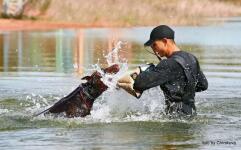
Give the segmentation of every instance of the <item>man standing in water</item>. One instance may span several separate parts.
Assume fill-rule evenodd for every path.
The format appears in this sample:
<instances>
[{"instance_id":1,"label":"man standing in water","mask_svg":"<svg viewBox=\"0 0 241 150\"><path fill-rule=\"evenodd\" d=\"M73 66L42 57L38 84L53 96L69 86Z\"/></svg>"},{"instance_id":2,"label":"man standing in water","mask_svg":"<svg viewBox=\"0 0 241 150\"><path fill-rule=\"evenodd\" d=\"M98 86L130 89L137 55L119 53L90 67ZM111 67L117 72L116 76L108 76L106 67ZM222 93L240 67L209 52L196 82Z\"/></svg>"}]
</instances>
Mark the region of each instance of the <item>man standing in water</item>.
<instances>
[{"instance_id":1,"label":"man standing in water","mask_svg":"<svg viewBox=\"0 0 241 150\"><path fill-rule=\"evenodd\" d=\"M196 114L195 99L195 92L205 91L208 87L208 83L205 76L201 70L197 58L193 55L187 52L181 51L175 43L174 38L174 31L169 27L165 25L161 25L154 28L151 33L150 38L143 46L150 46L155 54L160 60L159 64L155 65L150 65L145 71L140 68L135 70L136 71L129 76L134 80L133 91L136 93L141 93L144 91L153 87L160 86L164 94L166 107L165 112L170 115L175 114L188 115L192 115ZM122 82L125 80L120 79L118 82L119 86L125 89L125 83ZM161 57L166 57L166 59L161 60Z\"/></svg>"}]
</instances>

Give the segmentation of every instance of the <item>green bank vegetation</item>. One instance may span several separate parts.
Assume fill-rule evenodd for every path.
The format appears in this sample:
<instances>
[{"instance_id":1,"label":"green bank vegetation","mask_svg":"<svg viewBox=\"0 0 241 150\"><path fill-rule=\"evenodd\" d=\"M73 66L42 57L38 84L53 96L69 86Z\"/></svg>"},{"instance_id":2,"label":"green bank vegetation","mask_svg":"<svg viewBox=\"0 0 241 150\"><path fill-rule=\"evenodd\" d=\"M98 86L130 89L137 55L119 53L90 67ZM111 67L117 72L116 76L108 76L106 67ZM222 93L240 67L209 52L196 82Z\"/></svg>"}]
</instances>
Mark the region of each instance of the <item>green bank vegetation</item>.
<instances>
[{"instance_id":1,"label":"green bank vegetation","mask_svg":"<svg viewBox=\"0 0 241 150\"><path fill-rule=\"evenodd\" d=\"M231 17L236 16L241 16L241 0L87 0L39 0L29 0L25 7L24 12L24 16L28 16L30 18L36 18L39 20L43 20L65 22L73 22L83 24L93 25L126 26L143 26L160 24L183 25L198 25L207 23L207 18Z\"/></svg>"}]
</instances>

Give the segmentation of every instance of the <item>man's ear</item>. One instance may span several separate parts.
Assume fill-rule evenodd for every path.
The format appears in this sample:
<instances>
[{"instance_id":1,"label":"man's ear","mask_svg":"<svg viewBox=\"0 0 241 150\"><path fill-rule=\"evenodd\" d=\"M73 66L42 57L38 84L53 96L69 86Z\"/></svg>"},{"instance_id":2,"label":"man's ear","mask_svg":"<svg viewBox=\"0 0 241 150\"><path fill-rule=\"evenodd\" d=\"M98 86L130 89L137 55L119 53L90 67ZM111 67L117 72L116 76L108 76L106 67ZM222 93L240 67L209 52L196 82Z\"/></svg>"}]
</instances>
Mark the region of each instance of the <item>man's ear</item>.
<instances>
[{"instance_id":1,"label":"man's ear","mask_svg":"<svg viewBox=\"0 0 241 150\"><path fill-rule=\"evenodd\" d=\"M166 38L162 38L164 39L161 39L164 44L167 44L168 43L168 39Z\"/></svg>"}]
</instances>

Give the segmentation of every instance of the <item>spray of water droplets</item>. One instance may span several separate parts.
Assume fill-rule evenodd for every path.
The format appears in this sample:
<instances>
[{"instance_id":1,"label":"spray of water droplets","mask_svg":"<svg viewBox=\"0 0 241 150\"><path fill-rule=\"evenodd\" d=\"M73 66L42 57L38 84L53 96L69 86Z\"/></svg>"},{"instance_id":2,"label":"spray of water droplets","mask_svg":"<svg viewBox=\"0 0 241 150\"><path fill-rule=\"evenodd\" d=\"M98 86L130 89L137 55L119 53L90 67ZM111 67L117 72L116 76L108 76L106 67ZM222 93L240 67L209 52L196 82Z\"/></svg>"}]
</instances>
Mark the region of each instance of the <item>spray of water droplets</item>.
<instances>
[{"instance_id":1,"label":"spray of water droplets","mask_svg":"<svg viewBox=\"0 0 241 150\"><path fill-rule=\"evenodd\" d=\"M108 74L103 74L102 81L109 87L107 91L103 93L101 97L96 101L91 112L91 116L88 117L93 120L97 120L102 122L121 121L138 121L151 120L160 118L163 111L163 96L162 96L159 88L154 88L145 92L140 99L137 99L123 90L116 87L117 80L124 75L125 75L128 70L127 60L119 57L119 52L122 48L125 43L120 40L116 45L111 52L109 52L105 57L109 67L114 64L118 64L120 67L120 71L116 74L112 75ZM97 65L96 69L100 71L100 67Z\"/></svg>"},{"instance_id":2,"label":"spray of water droplets","mask_svg":"<svg viewBox=\"0 0 241 150\"><path fill-rule=\"evenodd\" d=\"M140 99L137 99L123 90L116 87L117 80L124 75L125 75L128 70L128 64L126 58L120 58L119 53L125 43L126 42L119 41L113 49L105 56L108 66L115 64L119 64L120 70L117 74L105 74L101 69L99 63L92 65L93 69L101 73L102 75L102 81L109 87L108 90L103 93L100 97L96 99L94 104L90 115L84 118L78 118L77 120L81 122L89 123L96 122L112 122L135 121L158 120L160 120L163 109L163 97L161 93L159 88L153 88L147 91L145 91Z\"/></svg>"}]
</instances>

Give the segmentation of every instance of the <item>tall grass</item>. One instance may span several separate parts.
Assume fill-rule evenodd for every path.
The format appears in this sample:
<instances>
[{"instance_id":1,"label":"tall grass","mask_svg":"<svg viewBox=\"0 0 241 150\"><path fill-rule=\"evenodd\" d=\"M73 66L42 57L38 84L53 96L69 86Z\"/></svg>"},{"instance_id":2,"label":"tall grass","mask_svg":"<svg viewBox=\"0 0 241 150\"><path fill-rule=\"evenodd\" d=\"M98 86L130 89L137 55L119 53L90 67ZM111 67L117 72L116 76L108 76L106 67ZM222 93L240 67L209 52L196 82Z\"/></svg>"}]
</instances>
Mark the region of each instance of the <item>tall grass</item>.
<instances>
[{"instance_id":1,"label":"tall grass","mask_svg":"<svg viewBox=\"0 0 241 150\"><path fill-rule=\"evenodd\" d=\"M1 7L0 8L1 13L2 11L3 7L2 9L3 0L0 0Z\"/></svg>"},{"instance_id":2,"label":"tall grass","mask_svg":"<svg viewBox=\"0 0 241 150\"><path fill-rule=\"evenodd\" d=\"M87 0L41 0L30 0L28 7L25 12L26 15L35 15L39 18L49 20L65 22L74 22L86 24L112 25L117 26L140 26L161 24L184 25L190 24L195 25L204 23L206 18L213 17L218 17L241 16L241 3L238 2L238 0L230 0L232 1L224 0Z\"/></svg>"}]
</instances>

